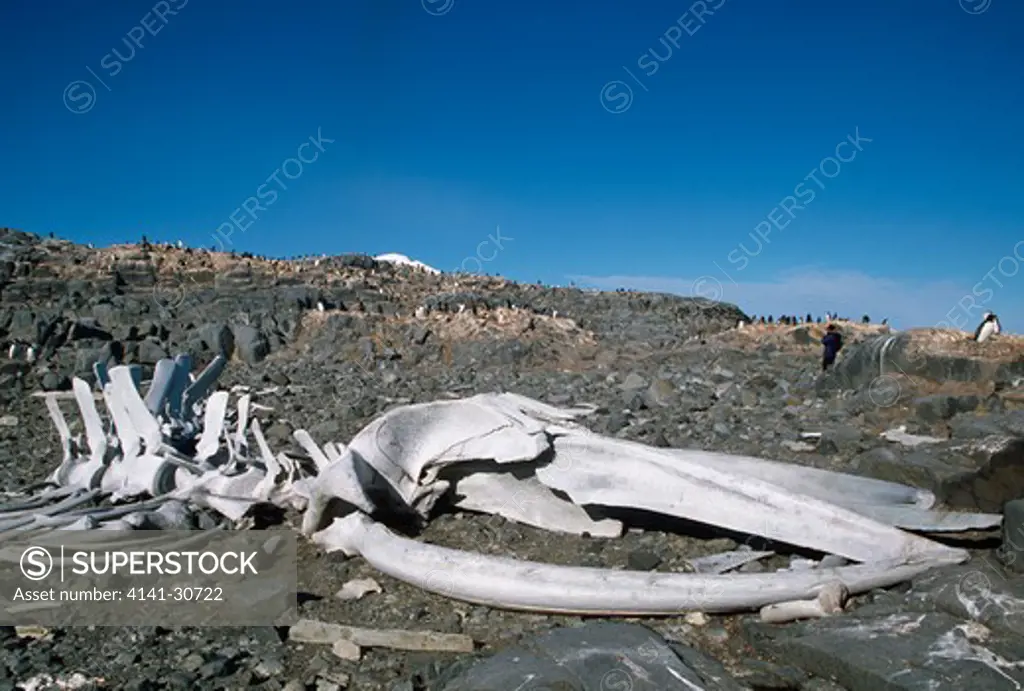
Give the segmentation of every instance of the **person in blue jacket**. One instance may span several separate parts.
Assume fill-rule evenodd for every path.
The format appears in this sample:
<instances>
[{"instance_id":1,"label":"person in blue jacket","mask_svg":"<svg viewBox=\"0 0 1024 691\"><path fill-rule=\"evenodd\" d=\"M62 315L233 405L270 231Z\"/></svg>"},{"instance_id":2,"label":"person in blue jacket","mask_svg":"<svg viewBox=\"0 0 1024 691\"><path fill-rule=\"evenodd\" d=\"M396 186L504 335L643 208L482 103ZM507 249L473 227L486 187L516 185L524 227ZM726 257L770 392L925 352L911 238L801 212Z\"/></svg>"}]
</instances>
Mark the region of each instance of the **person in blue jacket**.
<instances>
[{"instance_id":1,"label":"person in blue jacket","mask_svg":"<svg viewBox=\"0 0 1024 691\"><path fill-rule=\"evenodd\" d=\"M841 349L843 344L841 335L836 329L835 324L829 324L823 337L821 342L824 348L823 354L822 371L827 370L835 361L837 354Z\"/></svg>"}]
</instances>

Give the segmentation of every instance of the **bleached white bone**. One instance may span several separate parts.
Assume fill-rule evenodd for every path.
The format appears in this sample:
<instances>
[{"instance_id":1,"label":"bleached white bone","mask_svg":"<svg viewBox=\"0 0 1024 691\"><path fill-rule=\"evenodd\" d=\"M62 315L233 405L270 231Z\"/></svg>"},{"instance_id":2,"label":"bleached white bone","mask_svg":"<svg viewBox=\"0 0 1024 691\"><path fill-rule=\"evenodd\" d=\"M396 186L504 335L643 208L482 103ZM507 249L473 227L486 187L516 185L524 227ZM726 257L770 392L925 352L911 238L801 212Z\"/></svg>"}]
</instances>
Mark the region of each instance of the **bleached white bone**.
<instances>
[{"instance_id":1,"label":"bleached white bone","mask_svg":"<svg viewBox=\"0 0 1024 691\"><path fill-rule=\"evenodd\" d=\"M124 482L115 493L116 496L127 497L148 494L155 497L166 494L174 489L174 477L176 468L163 457L149 453L144 453L133 460Z\"/></svg>"},{"instance_id":2,"label":"bleached white bone","mask_svg":"<svg viewBox=\"0 0 1024 691\"><path fill-rule=\"evenodd\" d=\"M576 503L643 509L833 554L864 562L943 553L965 559L966 553L871 520L844 508L752 478L723 472L643 444L589 434L555 438L555 461L535 471L541 482L568 495Z\"/></svg>"},{"instance_id":3,"label":"bleached white bone","mask_svg":"<svg viewBox=\"0 0 1024 691\"><path fill-rule=\"evenodd\" d=\"M748 549L744 550L737 550L685 560L697 573L720 574L725 573L744 565L774 555L772 551L756 551Z\"/></svg>"},{"instance_id":4,"label":"bleached white bone","mask_svg":"<svg viewBox=\"0 0 1024 691\"><path fill-rule=\"evenodd\" d=\"M196 448L195 459L202 462L214 455L219 448L219 441L223 432L228 402L229 393L225 391L214 392L208 399L204 413L203 431Z\"/></svg>"},{"instance_id":5,"label":"bleached white bone","mask_svg":"<svg viewBox=\"0 0 1024 691\"><path fill-rule=\"evenodd\" d=\"M228 452L228 462L219 467L221 472L235 472L239 463L243 460L240 456L238 447L232 433L225 432L223 440Z\"/></svg>"},{"instance_id":6,"label":"bleached white bone","mask_svg":"<svg viewBox=\"0 0 1024 691\"><path fill-rule=\"evenodd\" d=\"M509 392L498 394L483 394L473 398L484 401L490 399L494 404L511 414L525 414L529 417L549 423L557 423L566 424L583 417L591 415L597 411L599 407L592 404L585 404L568 408L555 406L522 395Z\"/></svg>"},{"instance_id":7,"label":"bleached white bone","mask_svg":"<svg viewBox=\"0 0 1024 691\"><path fill-rule=\"evenodd\" d=\"M110 509L98 508L78 510L74 508L92 501L101 493L97 490L93 489L80 492L50 507L0 523L0 532L3 536L0 541L17 537L18 535L30 532L40 525L45 525L58 520L69 525L83 515L89 515L104 511L110 511Z\"/></svg>"},{"instance_id":8,"label":"bleached white bone","mask_svg":"<svg viewBox=\"0 0 1024 691\"><path fill-rule=\"evenodd\" d=\"M459 600L498 608L527 611L630 616L672 614L684 611L733 612L759 608L774 603L815 597L821 588L832 581L841 581L852 595L899 583L937 566L965 560L967 555L937 554L921 559L901 559L832 569L790 573L746 573L731 575L712 575L625 571L584 567L566 567L493 556L480 555L424 543L399 536L360 513L352 513L313 535L313 541L329 552L340 551L348 556L361 555L377 570L418 587Z\"/></svg>"},{"instance_id":9,"label":"bleached white bone","mask_svg":"<svg viewBox=\"0 0 1024 691\"><path fill-rule=\"evenodd\" d=\"M70 511L76 507L91 501L99 495L99 490L75 490L72 494L49 506L43 507L36 507L26 510L14 512L0 516L0 532L5 532L31 523L36 516L56 515Z\"/></svg>"},{"instance_id":10,"label":"bleached white bone","mask_svg":"<svg viewBox=\"0 0 1024 691\"><path fill-rule=\"evenodd\" d=\"M121 491L128 483L131 473L131 469L123 457L119 456L113 459L106 467L100 479L100 488L105 492L115 495L119 495Z\"/></svg>"},{"instance_id":11,"label":"bleached white bone","mask_svg":"<svg viewBox=\"0 0 1024 691\"><path fill-rule=\"evenodd\" d=\"M99 524L96 520L88 516L84 516L69 525L63 527L64 530L74 530L79 531L92 530L97 528Z\"/></svg>"},{"instance_id":12,"label":"bleached white bone","mask_svg":"<svg viewBox=\"0 0 1024 691\"><path fill-rule=\"evenodd\" d=\"M767 623L781 623L808 618L821 618L842 612L849 595L847 588L841 581L832 581L823 586L814 599L794 600L767 605L760 610L760 619Z\"/></svg>"},{"instance_id":13,"label":"bleached white bone","mask_svg":"<svg viewBox=\"0 0 1024 691\"><path fill-rule=\"evenodd\" d=\"M6 518L49 505L75 494L76 490L72 488L62 487L55 487L35 496L28 496L0 505L0 519Z\"/></svg>"},{"instance_id":14,"label":"bleached white bone","mask_svg":"<svg viewBox=\"0 0 1024 691\"><path fill-rule=\"evenodd\" d=\"M277 479L281 472L281 467L275 458L263 434L258 420L254 419L252 423L252 432L266 468L265 476L254 491L254 495L262 500L268 500L277 485Z\"/></svg>"},{"instance_id":15,"label":"bleached white bone","mask_svg":"<svg viewBox=\"0 0 1024 691\"><path fill-rule=\"evenodd\" d=\"M249 423L249 417L251 398L251 394L245 394L238 400L238 416L235 437L237 443L242 449L246 449L248 445L246 440L246 436Z\"/></svg>"},{"instance_id":16,"label":"bleached white bone","mask_svg":"<svg viewBox=\"0 0 1024 691\"><path fill-rule=\"evenodd\" d=\"M293 431L293 437L299 444L310 456L316 465L318 472L322 472L330 465L331 461L315 442L306 430L302 429L297 429Z\"/></svg>"},{"instance_id":17,"label":"bleached white bone","mask_svg":"<svg viewBox=\"0 0 1024 691\"><path fill-rule=\"evenodd\" d=\"M195 484L171 495L180 500L186 499L200 506L211 508L232 520L238 520L255 504L261 501L256 495L256 491L265 474L262 470L251 467L243 473L233 476L227 476L216 470L205 473Z\"/></svg>"},{"instance_id":18,"label":"bleached white bone","mask_svg":"<svg viewBox=\"0 0 1024 691\"><path fill-rule=\"evenodd\" d=\"M324 444L324 451L331 462L337 461L342 455L345 448L334 442L328 442Z\"/></svg>"},{"instance_id":19,"label":"bleached white bone","mask_svg":"<svg viewBox=\"0 0 1024 691\"><path fill-rule=\"evenodd\" d=\"M111 383L117 397L127 412L133 426L143 441L145 452L152 453L158 450L162 442L163 435L158 422L146 406L144 401L140 395L130 371L116 366L110 371Z\"/></svg>"},{"instance_id":20,"label":"bleached white bone","mask_svg":"<svg viewBox=\"0 0 1024 691\"><path fill-rule=\"evenodd\" d=\"M156 363L152 380L145 398L146 408L154 415L162 415L165 409L168 395L171 388L175 374L175 361L169 358L163 358Z\"/></svg>"},{"instance_id":21,"label":"bleached white bone","mask_svg":"<svg viewBox=\"0 0 1024 691\"><path fill-rule=\"evenodd\" d=\"M992 528L1001 524L1002 516L998 514L983 514L928 510L935 505L936 497L932 492L892 482L753 457L690 449L665 449L674 456L725 472L756 478L801 494L835 504L877 521L896 527L923 532L959 532ZM670 458L659 461L671 465Z\"/></svg>"},{"instance_id":22,"label":"bleached white bone","mask_svg":"<svg viewBox=\"0 0 1024 691\"><path fill-rule=\"evenodd\" d=\"M533 461L550 447L544 423L524 413L518 399L499 393L457 400L408 405L393 409L370 423L350 441L348 448L374 468L408 506L415 505L423 516L433 508L429 498L438 496L437 490L429 487L444 466L472 460L494 460L500 463ZM555 414L543 408L542 413L550 416Z\"/></svg>"},{"instance_id":23,"label":"bleached white bone","mask_svg":"<svg viewBox=\"0 0 1024 691\"><path fill-rule=\"evenodd\" d=\"M922 509L906 506L860 505L849 501L846 505L850 510L877 521L900 528L925 533L956 533L977 530L986 530L1001 526L1003 519L1002 514L991 514Z\"/></svg>"},{"instance_id":24,"label":"bleached white bone","mask_svg":"<svg viewBox=\"0 0 1024 691\"><path fill-rule=\"evenodd\" d=\"M124 519L113 519L115 520L104 521L97 524L95 529L106 531L129 532L136 530L136 528L128 521ZM92 523L96 523L95 518Z\"/></svg>"},{"instance_id":25,"label":"bleached white bone","mask_svg":"<svg viewBox=\"0 0 1024 691\"><path fill-rule=\"evenodd\" d=\"M945 441L944 439L932 436L911 434L906 431L906 425L901 425L896 428L884 431L879 436L884 439L891 442L898 443L904 446L915 447L925 444L933 444Z\"/></svg>"},{"instance_id":26,"label":"bleached white bone","mask_svg":"<svg viewBox=\"0 0 1024 691\"><path fill-rule=\"evenodd\" d=\"M510 437L518 436L517 445L534 443L536 430L547 421L546 433L557 436L580 435L600 436L570 422L573 417L587 413L586 409L559 409L515 394L483 394L469 398L405 406L390 411L359 432L349 446L371 465L402 500L425 516L432 509L432 499L443 493L444 488L435 484L437 474L447 465L500 455L504 461L515 455ZM998 515L928 512L935 500L933 493L903 485L751 457L690 450L665 449L649 460L676 467L678 458L719 470L722 474L748 476L846 508L858 514L889 525L926 532L953 532L999 526ZM535 449L521 455L530 456Z\"/></svg>"},{"instance_id":27,"label":"bleached white bone","mask_svg":"<svg viewBox=\"0 0 1024 691\"><path fill-rule=\"evenodd\" d=\"M371 514L378 507L367 493L368 483L361 481L355 454L349 448L339 460L332 462L308 483L309 493L309 500L303 519L301 530L303 534L310 535L317 530L324 520L324 512L332 500L339 499L343 504Z\"/></svg>"},{"instance_id":28,"label":"bleached white bone","mask_svg":"<svg viewBox=\"0 0 1024 691\"><path fill-rule=\"evenodd\" d=\"M77 377L72 380L72 386L76 401L83 421L86 437L90 450L90 460L95 461L103 461L108 447L108 440L103 428L102 420L97 409L95 400L90 386L83 380Z\"/></svg>"},{"instance_id":29,"label":"bleached white bone","mask_svg":"<svg viewBox=\"0 0 1024 691\"><path fill-rule=\"evenodd\" d=\"M66 463L71 461L73 457L72 442L70 431L63 413L60 409L55 396L47 395L45 398L45 403L51 419L58 433L61 443L63 457L61 462Z\"/></svg>"},{"instance_id":30,"label":"bleached white bone","mask_svg":"<svg viewBox=\"0 0 1024 691\"><path fill-rule=\"evenodd\" d=\"M586 533L595 537L621 537L623 528L621 521L609 519L594 521L581 507L561 499L534 477L520 479L507 472L478 472L456 480L455 492L463 496L455 505L460 508L500 515L513 521L556 532L579 535Z\"/></svg>"},{"instance_id":31,"label":"bleached white bone","mask_svg":"<svg viewBox=\"0 0 1024 691\"><path fill-rule=\"evenodd\" d=\"M287 482L294 482L299 479L297 466L296 462L291 459L281 451L275 456L287 475Z\"/></svg>"},{"instance_id":32,"label":"bleached white bone","mask_svg":"<svg viewBox=\"0 0 1024 691\"><path fill-rule=\"evenodd\" d=\"M50 482L69 487L85 489L91 489L98 486L98 481L102 473L102 454L98 458L95 454L89 459L71 455L71 444L70 435L66 421L54 397L47 396L46 401L48 409L62 439L62 446L64 450L64 456L60 465L48 478Z\"/></svg>"},{"instance_id":33,"label":"bleached white bone","mask_svg":"<svg viewBox=\"0 0 1024 691\"><path fill-rule=\"evenodd\" d=\"M913 506L923 509L931 508L936 500L935 494L929 491L896 483L761 458L693 449L664 449L673 456L719 470L753 477L819 499L851 508L848 504L868 504L888 506Z\"/></svg>"},{"instance_id":34,"label":"bleached white bone","mask_svg":"<svg viewBox=\"0 0 1024 691\"><path fill-rule=\"evenodd\" d=\"M129 460L137 456L140 451L140 438L138 432L132 424L128 413L118 395L113 381L105 385L103 391L104 401L112 419L122 455L122 460ZM118 367L111 368L111 379L113 380L113 371Z\"/></svg>"},{"instance_id":35,"label":"bleached white bone","mask_svg":"<svg viewBox=\"0 0 1024 691\"><path fill-rule=\"evenodd\" d=\"M62 485L84 489L95 489L100 487L102 478L106 471L106 467L101 459L81 459L69 465L60 476L59 480Z\"/></svg>"}]
</instances>

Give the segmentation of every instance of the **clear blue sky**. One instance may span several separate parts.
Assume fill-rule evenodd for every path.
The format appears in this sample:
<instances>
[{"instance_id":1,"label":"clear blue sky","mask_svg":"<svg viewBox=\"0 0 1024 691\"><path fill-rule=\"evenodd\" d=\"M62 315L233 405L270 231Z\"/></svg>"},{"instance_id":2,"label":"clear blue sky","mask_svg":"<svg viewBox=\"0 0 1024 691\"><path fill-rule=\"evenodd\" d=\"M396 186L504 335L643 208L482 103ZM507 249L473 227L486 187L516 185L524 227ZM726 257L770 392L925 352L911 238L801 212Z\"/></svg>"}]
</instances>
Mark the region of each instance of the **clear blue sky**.
<instances>
[{"instance_id":1,"label":"clear blue sky","mask_svg":"<svg viewBox=\"0 0 1024 691\"><path fill-rule=\"evenodd\" d=\"M1024 41L1024 4L1017 0L836 0L828 2L709 0L705 2L377 0L279 2L224 0L100 3L12 0L0 6L2 76L8 97L0 113L0 146L4 159L0 224L97 244L152 238L213 246L211 234L233 217L241 223L226 243L238 250L270 254L400 252L447 271L460 265L521 280L692 291L735 302L751 313L863 312L904 325L932 325L948 314L970 329L984 306L998 312L1007 331L1024 324L1024 271L1015 276L1014 246L1024 238ZM825 160L858 131L861 148L839 148L840 163ZM480 246L500 226L505 242ZM299 146L322 133L321 149ZM769 228L760 248L750 236Z\"/></svg>"}]
</instances>

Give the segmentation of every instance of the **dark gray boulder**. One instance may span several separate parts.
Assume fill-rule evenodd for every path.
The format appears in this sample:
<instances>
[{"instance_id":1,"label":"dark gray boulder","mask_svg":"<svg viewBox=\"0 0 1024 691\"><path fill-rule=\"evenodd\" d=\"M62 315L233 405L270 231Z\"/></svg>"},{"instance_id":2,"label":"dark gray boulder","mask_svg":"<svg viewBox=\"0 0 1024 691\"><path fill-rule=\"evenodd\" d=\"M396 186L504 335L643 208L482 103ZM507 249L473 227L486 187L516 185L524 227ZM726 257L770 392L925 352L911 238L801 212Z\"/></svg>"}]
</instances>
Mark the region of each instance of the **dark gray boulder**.
<instances>
[{"instance_id":1,"label":"dark gray boulder","mask_svg":"<svg viewBox=\"0 0 1024 691\"><path fill-rule=\"evenodd\" d=\"M455 676L439 680L436 691L508 691L512 689L557 689L561 691L690 691L697 688L709 691L740 691L743 687L722 672L704 677L681 657L673 646L652 630L640 625L614 622L596 622L577 627L559 628L501 651L466 668L453 670ZM692 651L692 658L701 658L700 654Z\"/></svg>"},{"instance_id":2,"label":"dark gray boulder","mask_svg":"<svg viewBox=\"0 0 1024 691\"><path fill-rule=\"evenodd\" d=\"M255 328L247 325L237 325L233 330L235 346L239 357L246 363L251 365L260 363L270 353L270 345L265 335Z\"/></svg>"},{"instance_id":3,"label":"dark gray boulder","mask_svg":"<svg viewBox=\"0 0 1024 691\"><path fill-rule=\"evenodd\" d=\"M1015 663L1024 658L1024 638L994 631L941 612L922 612L894 605L867 606L851 615L781 626L748 623L747 633L755 648L772 655L778 655L807 672L830 679L849 691L960 691L964 689L1005 689L1018 687L1024 680L1024 670Z\"/></svg>"},{"instance_id":4,"label":"dark gray boulder","mask_svg":"<svg viewBox=\"0 0 1024 691\"><path fill-rule=\"evenodd\" d=\"M982 404L982 397L975 395L957 395L937 394L917 398L913 402L916 415L920 420L927 422L938 422L952 418L956 414L975 410Z\"/></svg>"}]
</instances>

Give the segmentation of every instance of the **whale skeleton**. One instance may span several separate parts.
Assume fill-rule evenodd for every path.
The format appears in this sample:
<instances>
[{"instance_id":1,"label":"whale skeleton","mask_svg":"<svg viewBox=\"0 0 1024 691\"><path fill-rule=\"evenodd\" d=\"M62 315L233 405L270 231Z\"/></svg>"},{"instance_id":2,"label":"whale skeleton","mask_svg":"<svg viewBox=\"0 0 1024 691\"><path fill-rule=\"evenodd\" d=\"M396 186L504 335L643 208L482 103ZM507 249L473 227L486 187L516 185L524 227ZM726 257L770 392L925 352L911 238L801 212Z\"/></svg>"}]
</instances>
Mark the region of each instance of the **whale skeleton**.
<instances>
[{"instance_id":1,"label":"whale skeleton","mask_svg":"<svg viewBox=\"0 0 1024 691\"><path fill-rule=\"evenodd\" d=\"M518 394L496 393L396 407L377 417L346 443L319 444L302 428L292 435L308 459L273 452L253 411L267 410L246 387L212 391L227 362L221 355L194 377L188 355L158 362L147 392L142 394L139 368L95 366L96 380L109 420L104 424L90 384L76 377L72 387L85 435L73 436L58 402L69 396L47 392L44 401L60 440L62 457L43 492L0 505L0 545L16 536L55 530L118 530L186 526L191 511L208 510L221 518L218 529L242 520L256 505L269 504L304 511L300 531L323 550L366 559L374 568L413 585L460 600L508 609L586 614L653 615L693 610L725 612L764 608L773 621L841 610L838 599L905 581L929 569L966 561L970 554L922 535L997 528L1002 516L937 510L933 493L908 486L753 457L694 450L658 448L596 434L580 423L595 407L560 408ZM464 510L485 513L555 532L616 538L629 526L629 519L601 516L610 510L641 511L816 551L825 559L770 573L729 573L731 569L774 552L741 550L691 561L695 573L659 573L551 565L440 547L398 535L370 516L410 517L426 523L442 500ZM103 495L118 505L87 506Z\"/></svg>"}]
</instances>

